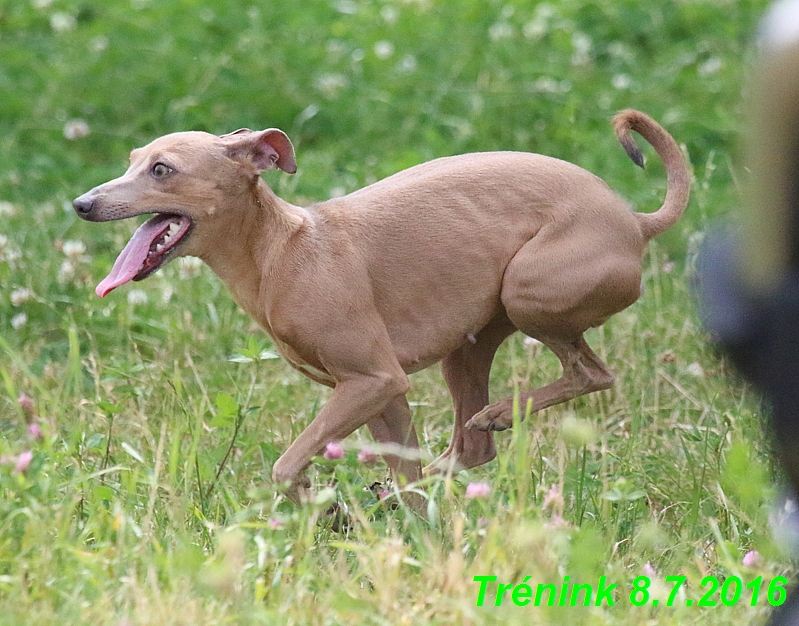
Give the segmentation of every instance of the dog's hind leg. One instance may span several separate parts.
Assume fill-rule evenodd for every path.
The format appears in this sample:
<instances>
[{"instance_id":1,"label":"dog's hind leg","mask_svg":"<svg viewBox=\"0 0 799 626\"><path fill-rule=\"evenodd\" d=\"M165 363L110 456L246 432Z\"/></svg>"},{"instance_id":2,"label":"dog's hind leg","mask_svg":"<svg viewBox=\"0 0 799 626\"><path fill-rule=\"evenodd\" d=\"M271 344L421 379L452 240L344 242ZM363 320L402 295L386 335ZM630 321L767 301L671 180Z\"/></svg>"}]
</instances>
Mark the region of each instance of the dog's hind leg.
<instances>
[{"instance_id":1,"label":"dog's hind leg","mask_svg":"<svg viewBox=\"0 0 799 626\"><path fill-rule=\"evenodd\" d=\"M564 341L542 340L555 353L563 366L563 375L557 380L531 392L520 393L518 405L522 418L525 414L527 403L531 400L531 413L572 399L585 394L610 388L614 382L614 377L605 365L581 337L572 341ZM500 431L511 427L513 422L513 398L506 398L483 409L466 424L466 428L482 431Z\"/></svg>"},{"instance_id":2,"label":"dog's hind leg","mask_svg":"<svg viewBox=\"0 0 799 626\"><path fill-rule=\"evenodd\" d=\"M410 483L419 480L422 476L417 435L413 425L411 412L405 395L397 398L391 403L378 415L368 421L367 425L374 439L379 443L397 446L396 455L388 451L382 455L390 469L395 481L401 485L406 482Z\"/></svg>"},{"instance_id":3,"label":"dog's hind leg","mask_svg":"<svg viewBox=\"0 0 799 626\"><path fill-rule=\"evenodd\" d=\"M519 408L523 418L528 400L532 401L532 412L537 411L591 392L606 389L613 385L613 375L585 341L583 334L588 328L600 326L610 316L632 304L640 294L640 255L634 238L627 242L622 236L609 243L579 229L572 228L559 232L541 233L522 248L510 262L503 278L502 301L508 317L519 330L540 340L556 354L563 368L562 378L533 391L519 394ZM508 429L512 425L513 398L508 398L484 408L467 423L466 427L483 431Z\"/></svg>"},{"instance_id":4,"label":"dog's hind leg","mask_svg":"<svg viewBox=\"0 0 799 626\"><path fill-rule=\"evenodd\" d=\"M489 400L489 373L494 356L501 343L516 329L503 312L495 318L469 341L446 357L442 363L442 372L452 397L455 411L455 424L449 448L425 469L426 473L457 471L478 466L492 460L496 454L492 433L464 428L466 422L487 405Z\"/></svg>"}]
</instances>

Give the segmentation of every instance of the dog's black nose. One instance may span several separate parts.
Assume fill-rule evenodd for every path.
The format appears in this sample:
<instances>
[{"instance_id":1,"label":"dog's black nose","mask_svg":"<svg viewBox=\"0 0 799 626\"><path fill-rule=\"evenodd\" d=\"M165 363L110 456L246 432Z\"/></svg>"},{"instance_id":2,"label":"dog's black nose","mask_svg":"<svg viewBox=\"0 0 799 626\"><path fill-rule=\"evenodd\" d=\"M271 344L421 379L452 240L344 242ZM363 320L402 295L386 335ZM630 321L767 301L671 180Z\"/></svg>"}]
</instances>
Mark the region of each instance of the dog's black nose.
<instances>
[{"instance_id":1,"label":"dog's black nose","mask_svg":"<svg viewBox=\"0 0 799 626\"><path fill-rule=\"evenodd\" d=\"M87 217L92 211L94 207L94 200L86 195L84 195L79 197L73 201L73 206L76 212L82 217Z\"/></svg>"}]
</instances>

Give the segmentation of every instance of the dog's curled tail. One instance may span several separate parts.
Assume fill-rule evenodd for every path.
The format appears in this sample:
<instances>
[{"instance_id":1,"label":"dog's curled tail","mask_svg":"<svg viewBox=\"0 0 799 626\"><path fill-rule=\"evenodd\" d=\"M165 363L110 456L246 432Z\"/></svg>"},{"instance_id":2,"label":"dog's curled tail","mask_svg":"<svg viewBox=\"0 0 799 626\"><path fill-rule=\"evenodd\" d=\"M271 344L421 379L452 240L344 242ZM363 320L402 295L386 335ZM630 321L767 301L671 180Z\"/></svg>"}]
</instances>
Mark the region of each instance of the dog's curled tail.
<instances>
[{"instance_id":1,"label":"dog's curled tail","mask_svg":"<svg viewBox=\"0 0 799 626\"><path fill-rule=\"evenodd\" d=\"M636 213L641 225L642 233L648 240L668 229L681 217L688 203L690 192L690 176L685 158L680 148L670 134L650 117L638 111L629 109L616 114L612 121L617 139L634 163L643 168L644 164L642 154L630 132L635 131L651 144L663 162L667 175L667 193L663 204L659 210L653 213Z\"/></svg>"}]
</instances>

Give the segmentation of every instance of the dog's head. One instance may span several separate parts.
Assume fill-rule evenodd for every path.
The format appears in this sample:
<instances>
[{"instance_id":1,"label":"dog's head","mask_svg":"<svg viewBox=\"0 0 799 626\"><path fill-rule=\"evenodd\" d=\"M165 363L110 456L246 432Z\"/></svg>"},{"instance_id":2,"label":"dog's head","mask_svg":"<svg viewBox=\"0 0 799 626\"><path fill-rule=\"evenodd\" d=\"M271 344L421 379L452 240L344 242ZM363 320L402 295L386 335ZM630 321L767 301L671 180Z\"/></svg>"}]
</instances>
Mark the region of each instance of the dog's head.
<instances>
[{"instance_id":1,"label":"dog's head","mask_svg":"<svg viewBox=\"0 0 799 626\"><path fill-rule=\"evenodd\" d=\"M282 131L275 129L259 131L241 129L227 135L217 136L202 132L186 132L167 135L131 152L130 166L123 176L98 186L74 200L74 209L82 219L98 222L118 220L146 214L154 215L138 228L117 259L111 272L97 287L96 294L103 297L115 288L132 280L143 280L173 258L185 255L202 255L201 244L203 233L213 233L233 217L229 214L237 204L230 201L251 189L262 172L275 168L294 174L297 168L291 143Z\"/></svg>"}]
</instances>

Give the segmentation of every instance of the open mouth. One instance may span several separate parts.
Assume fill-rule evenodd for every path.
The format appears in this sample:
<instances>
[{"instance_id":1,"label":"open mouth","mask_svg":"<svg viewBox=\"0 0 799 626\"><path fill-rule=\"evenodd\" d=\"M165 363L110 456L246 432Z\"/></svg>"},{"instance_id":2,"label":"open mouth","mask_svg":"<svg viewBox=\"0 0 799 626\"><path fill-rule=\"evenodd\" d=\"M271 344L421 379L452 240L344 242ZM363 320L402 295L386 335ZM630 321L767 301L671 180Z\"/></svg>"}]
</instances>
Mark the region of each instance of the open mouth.
<instances>
[{"instance_id":1,"label":"open mouth","mask_svg":"<svg viewBox=\"0 0 799 626\"><path fill-rule=\"evenodd\" d=\"M96 294L103 298L114 289L132 280L137 281L146 278L164 264L177 244L188 234L192 226L192 221L188 216L166 213L158 213L140 226L117 258L111 271L97 286Z\"/></svg>"}]
</instances>

